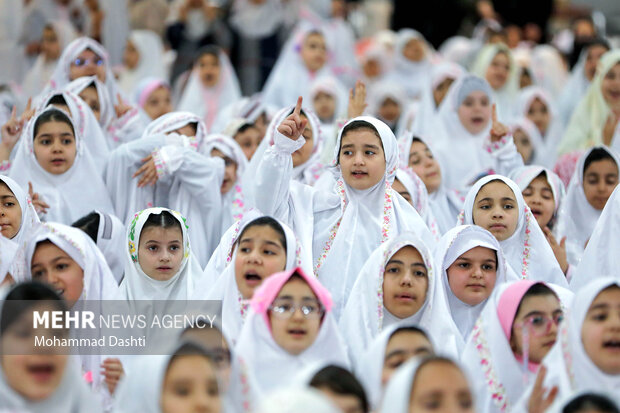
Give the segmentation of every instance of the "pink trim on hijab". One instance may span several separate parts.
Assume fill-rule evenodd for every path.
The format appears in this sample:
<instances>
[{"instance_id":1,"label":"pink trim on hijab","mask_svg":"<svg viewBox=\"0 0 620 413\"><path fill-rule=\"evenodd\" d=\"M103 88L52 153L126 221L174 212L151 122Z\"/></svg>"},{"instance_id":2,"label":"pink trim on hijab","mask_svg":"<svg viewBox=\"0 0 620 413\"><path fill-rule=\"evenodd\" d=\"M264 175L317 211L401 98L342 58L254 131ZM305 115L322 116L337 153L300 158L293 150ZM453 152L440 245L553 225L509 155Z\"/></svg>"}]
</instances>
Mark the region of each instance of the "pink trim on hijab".
<instances>
[{"instance_id":1,"label":"pink trim on hijab","mask_svg":"<svg viewBox=\"0 0 620 413\"><path fill-rule=\"evenodd\" d=\"M169 85L165 81L161 79L155 79L148 83L144 88L140 94L138 100L138 105L142 108L146 102L147 98L149 97L151 93L157 89L162 86L170 89Z\"/></svg>"},{"instance_id":2,"label":"pink trim on hijab","mask_svg":"<svg viewBox=\"0 0 620 413\"><path fill-rule=\"evenodd\" d=\"M519 306L524 296L531 287L539 282L528 280L520 280L510 285L502 294L499 300L497 308L497 312L501 327L508 341L511 339L512 327Z\"/></svg>"},{"instance_id":3,"label":"pink trim on hijab","mask_svg":"<svg viewBox=\"0 0 620 413\"><path fill-rule=\"evenodd\" d=\"M268 308L273 302L282 288L291 277L296 274L303 278L307 283L327 312L331 311L332 305L332 300L331 295L327 289L321 285L315 277L306 275L300 267L298 267L290 270L273 274L263 282L259 288L255 291L250 304L253 310L257 313L262 315L267 325L270 326L269 318L267 312Z\"/></svg>"}]
</instances>

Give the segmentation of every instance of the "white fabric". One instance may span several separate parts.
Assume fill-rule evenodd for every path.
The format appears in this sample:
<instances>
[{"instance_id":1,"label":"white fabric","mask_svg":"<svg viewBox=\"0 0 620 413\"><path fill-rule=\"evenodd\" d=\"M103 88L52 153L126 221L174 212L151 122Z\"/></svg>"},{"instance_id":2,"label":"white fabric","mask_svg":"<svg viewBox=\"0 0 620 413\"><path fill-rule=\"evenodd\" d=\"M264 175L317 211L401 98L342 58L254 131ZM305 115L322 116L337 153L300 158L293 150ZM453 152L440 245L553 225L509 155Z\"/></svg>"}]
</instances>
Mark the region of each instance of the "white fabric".
<instances>
[{"instance_id":1,"label":"white fabric","mask_svg":"<svg viewBox=\"0 0 620 413\"><path fill-rule=\"evenodd\" d=\"M550 93L555 99L559 96L565 87L568 80L568 75L565 63L561 54L555 47L547 44L542 44L534 47L531 54L531 69L535 83Z\"/></svg>"},{"instance_id":2,"label":"white fabric","mask_svg":"<svg viewBox=\"0 0 620 413\"><path fill-rule=\"evenodd\" d=\"M396 174L396 179L405 187L411 198L414 207L420 215L437 241L439 239L441 234L432 210L430 206L428 194L424 183L411 168L399 168Z\"/></svg>"},{"instance_id":3,"label":"white fabric","mask_svg":"<svg viewBox=\"0 0 620 413\"><path fill-rule=\"evenodd\" d=\"M8 273L12 274L10 270L13 265L14 258L18 250L18 244L0 234L0 284L4 281Z\"/></svg>"},{"instance_id":4,"label":"white fabric","mask_svg":"<svg viewBox=\"0 0 620 413\"><path fill-rule=\"evenodd\" d=\"M511 173L510 177L518 186L522 193L526 189L535 178L544 173L547 182L551 188L555 205L554 212L551 223L555 224L557 221L558 214L566 193L564 185L559 176L550 170L541 166L531 165L516 169Z\"/></svg>"},{"instance_id":5,"label":"white fabric","mask_svg":"<svg viewBox=\"0 0 620 413\"><path fill-rule=\"evenodd\" d=\"M535 124L525 117L517 117L507 124L514 138L515 133L519 130L526 135L532 148L532 152L530 157L527 161L523 161L528 165L544 165L549 158L545 153L543 138Z\"/></svg>"},{"instance_id":6,"label":"white fabric","mask_svg":"<svg viewBox=\"0 0 620 413\"><path fill-rule=\"evenodd\" d=\"M394 66L391 72L386 74L386 78L395 83L400 84L409 99L413 99L418 100L422 98L423 91L430 81L430 73L432 68L431 57L432 50L422 35L422 34L412 29L402 29L398 31L396 43L394 50ZM408 42L415 39L422 41L424 50L424 56L422 60L418 62L414 62L409 60L403 55L403 51Z\"/></svg>"},{"instance_id":7,"label":"white fabric","mask_svg":"<svg viewBox=\"0 0 620 413\"><path fill-rule=\"evenodd\" d=\"M134 69L130 69L126 68L119 76L118 83L119 86L124 92L129 97L141 79L151 76L162 78L166 76L164 59L163 58L164 50L161 38L155 33L149 30L133 30L129 36L130 40L138 52L139 58L137 65Z\"/></svg>"},{"instance_id":8,"label":"white fabric","mask_svg":"<svg viewBox=\"0 0 620 413\"><path fill-rule=\"evenodd\" d=\"M617 166L620 165L620 158L616 152L606 147L600 147L595 147L582 154L577 163L575 170L568 186L566 196L559 214L557 229L557 233L558 237L567 237L566 244L567 260L572 265L578 265L582 257L586 244L590 238L600 216L602 211L596 209L590 205L586 198L583 187L584 179L584 169L585 161L594 148L605 149L613 158Z\"/></svg>"},{"instance_id":9,"label":"white fabric","mask_svg":"<svg viewBox=\"0 0 620 413\"><path fill-rule=\"evenodd\" d=\"M303 136L294 142L276 131L274 136L275 144L265 152L254 181L256 206L266 214L271 214L291 226L305 248L311 249L314 262L314 272L334 297L334 312L337 318L364 262L381 243L405 231L413 231L428 245L433 245L434 241L432 235L415 209L391 188L398 163L398 149L396 139L388 126L375 118L362 116L351 120L369 122L379 132L386 160L386 169L382 179L370 189L358 190L348 187L341 176L339 165L335 170L337 181L330 193L320 192L308 186L292 181L293 170L291 154L305 143ZM341 137L340 133L334 152L334 160L338 159Z\"/></svg>"},{"instance_id":10,"label":"white fabric","mask_svg":"<svg viewBox=\"0 0 620 413\"><path fill-rule=\"evenodd\" d=\"M472 225L467 225L456 227L447 232L440 240L434 252L439 288L443 289L452 318L444 321L453 323L452 329L460 333L456 339L459 352L463 349L467 339L476 321L488 299L474 306L469 305L463 302L455 296L450 287L448 280L447 270L457 258L466 252L476 247L484 247L496 251L497 258L496 277L494 289L504 283L518 279L515 273L509 269L501 246L491 233L479 227Z\"/></svg>"},{"instance_id":11,"label":"white fabric","mask_svg":"<svg viewBox=\"0 0 620 413\"><path fill-rule=\"evenodd\" d=\"M515 232L508 238L499 242L507 259L509 265L519 278L552 283L565 287L568 285L565 277L545 236L530 209L526 204L519 186L512 180L500 175L492 175L479 179L469 191L466 197L462 213L460 214L458 224L475 225L473 221L473 212L475 199L478 193L483 186L493 181L500 181L504 183L511 189L515 196L519 215Z\"/></svg>"},{"instance_id":12,"label":"white fabric","mask_svg":"<svg viewBox=\"0 0 620 413\"><path fill-rule=\"evenodd\" d=\"M213 125L220 110L226 106L240 99L241 95L238 81L234 69L225 53L220 50L218 57L220 72L218 81L216 85L212 87L205 87L200 79L198 65L192 70L189 80L183 92L183 94L177 106L177 110L192 112L204 120L207 130L211 130Z\"/></svg>"},{"instance_id":13,"label":"white fabric","mask_svg":"<svg viewBox=\"0 0 620 413\"><path fill-rule=\"evenodd\" d=\"M366 112L371 114L390 126L390 128L398 134L397 126L399 125L399 120L404 116L408 109L410 100L409 100L405 90L403 90L403 84L389 77L387 79L375 82L368 90L368 107ZM400 117L392 122L388 122L387 120L380 117L379 112L381 105L388 99L393 101L400 107ZM412 105L417 107L418 103L417 101L412 103Z\"/></svg>"},{"instance_id":14,"label":"white fabric","mask_svg":"<svg viewBox=\"0 0 620 413\"><path fill-rule=\"evenodd\" d=\"M102 178L84 141L80 124L72 121L75 134L76 156L73 164L69 170L62 174L56 175L49 173L43 169L36 159L33 148L34 140L34 126L38 118L50 108L40 112L29 121L21 137L9 175L19 184L23 187L27 187L28 182L32 182L33 188L50 207L46 215L46 220L70 224L90 212L94 204L104 212L113 213L113 206Z\"/></svg>"},{"instance_id":15,"label":"white fabric","mask_svg":"<svg viewBox=\"0 0 620 413\"><path fill-rule=\"evenodd\" d=\"M585 72L585 65L587 58L589 48L586 47L581 53L577 62L573 68L566 84L558 99L559 113L564 124L569 122L573 114L573 112L583 97L586 93L591 82L587 78Z\"/></svg>"},{"instance_id":16,"label":"white fabric","mask_svg":"<svg viewBox=\"0 0 620 413\"><path fill-rule=\"evenodd\" d=\"M233 0L230 21L231 26L243 36L249 38L262 38L270 36L276 32L282 24L284 19L284 14L281 2L277 0L270 0L258 3L248 0Z\"/></svg>"},{"instance_id":17,"label":"white fabric","mask_svg":"<svg viewBox=\"0 0 620 413\"><path fill-rule=\"evenodd\" d=\"M125 243L126 229L122 222L116 216L96 211L99 216L99 226L97 232L97 245L103 254L113 275L120 285L124 272L124 256L123 252Z\"/></svg>"},{"instance_id":18,"label":"white fabric","mask_svg":"<svg viewBox=\"0 0 620 413\"><path fill-rule=\"evenodd\" d=\"M95 84L95 88L98 96L100 111L100 117L99 124L105 134L116 116L112 98L106 91L106 86L95 76L86 76L75 79L66 85L65 90L72 92L76 95L78 95L93 83ZM114 147L113 143L108 140L108 145L110 148Z\"/></svg>"},{"instance_id":19,"label":"white fabric","mask_svg":"<svg viewBox=\"0 0 620 413\"><path fill-rule=\"evenodd\" d=\"M189 228L184 217L177 212L164 208L149 208L137 213L128 228L125 261L125 276L120 286L120 291L123 298L129 301L138 300L189 300L193 293L194 286L202 271L193 251L190 247ZM169 279L164 281L156 280L144 273L138 260L138 249L142 230L145 222L151 214L159 214L164 211L171 213L180 224L183 236L183 258L178 272Z\"/></svg>"}]
</instances>

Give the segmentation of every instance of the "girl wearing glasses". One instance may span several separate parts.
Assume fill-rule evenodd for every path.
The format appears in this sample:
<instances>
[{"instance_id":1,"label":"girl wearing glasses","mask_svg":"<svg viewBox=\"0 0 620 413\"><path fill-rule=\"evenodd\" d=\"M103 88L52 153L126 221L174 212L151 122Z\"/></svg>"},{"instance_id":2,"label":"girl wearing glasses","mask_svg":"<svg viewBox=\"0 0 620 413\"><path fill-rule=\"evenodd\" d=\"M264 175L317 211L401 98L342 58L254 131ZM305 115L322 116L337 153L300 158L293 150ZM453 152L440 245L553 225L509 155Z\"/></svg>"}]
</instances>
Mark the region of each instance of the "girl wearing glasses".
<instances>
[{"instance_id":1,"label":"girl wearing glasses","mask_svg":"<svg viewBox=\"0 0 620 413\"><path fill-rule=\"evenodd\" d=\"M534 378L543 359L556 342L559 324L563 318L563 306L567 306L572 299L572 293L563 288L527 280L522 280L499 288L489 301L475 325L466 345L461 359L472 377L478 405L481 413L510 411Z\"/></svg>"}]
</instances>

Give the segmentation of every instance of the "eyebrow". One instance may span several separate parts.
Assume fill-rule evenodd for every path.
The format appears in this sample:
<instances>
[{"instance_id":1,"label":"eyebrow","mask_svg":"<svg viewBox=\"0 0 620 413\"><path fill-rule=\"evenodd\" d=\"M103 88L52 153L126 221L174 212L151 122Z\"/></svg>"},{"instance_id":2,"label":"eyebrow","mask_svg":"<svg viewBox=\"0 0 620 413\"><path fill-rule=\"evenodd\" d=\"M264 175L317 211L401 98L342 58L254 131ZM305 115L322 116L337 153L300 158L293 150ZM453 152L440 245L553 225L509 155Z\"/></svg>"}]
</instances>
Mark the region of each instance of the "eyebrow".
<instances>
[{"instance_id":1,"label":"eyebrow","mask_svg":"<svg viewBox=\"0 0 620 413\"><path fill-rule=\"evenodd\" d=\"M156 243L158 244L163 242L156 240L147 240L145 243L145 244L150 243ZM178 240L173 240L168 243L175 243L175 242L179 243L182 241Z\"/></svg>"},{"instance_id":2,"label":"eyebrow","mask_svg":"<svg viewBox=\"0 0 620 413\"><path fill-rule=\"evenodd\" d=\"M611 306L607 303L601 303L599 304L594 305L587 311L589 312L594 310L607 309Z\"/></svg>"},{"instance_id":3,"label":"eyebrow","mask_svg":"<svg viewBox=\"0 0 620 413\"><path fill-rule=\"evenodd\" d=\"M365 148L369 148L377 150L379 149L379 146L371 144L365 144L363 145ZM343 146L342 144L341 150L344 149L352 148L356 145L352 144L344 144Z\"/></svg>"},{"instance_id":4,"label":"eyebrow","mask_svg":"<svg viewBox=\"0 0 620 413\"><path fill-rule=\"evenodd\" d=\"M264 240L264 243L271 245L278 248L282 249L282 246L278 243L274 241L268 240ZM240 239L239 244L240 244L252 242L255 241L251 238L245 238L241 240Z\"/></svg>"},{"instance_id":5,"label":"eyebrow","mask_svg":"<svg viewBox=\"0 0 620 413\"><path fill-rule=\"evenodd\" d=\"M395 349L397 350L393 350L386 355L385 358L386 360L392 357L397 356L405 355L407 353L405 350L399 349Z\"/></svg>"},{"instance_id":6,"label":"eyebrow","mask_svg":"<svg viewBox=\"0 0 620 413\"><path fill-rule=\"evenodd\" d=\"M17 198L13 195L3 195L1 196L0 197L0 198L4 199L9 198L15 198L15 199Z\"/></svg>"}]
</instances>

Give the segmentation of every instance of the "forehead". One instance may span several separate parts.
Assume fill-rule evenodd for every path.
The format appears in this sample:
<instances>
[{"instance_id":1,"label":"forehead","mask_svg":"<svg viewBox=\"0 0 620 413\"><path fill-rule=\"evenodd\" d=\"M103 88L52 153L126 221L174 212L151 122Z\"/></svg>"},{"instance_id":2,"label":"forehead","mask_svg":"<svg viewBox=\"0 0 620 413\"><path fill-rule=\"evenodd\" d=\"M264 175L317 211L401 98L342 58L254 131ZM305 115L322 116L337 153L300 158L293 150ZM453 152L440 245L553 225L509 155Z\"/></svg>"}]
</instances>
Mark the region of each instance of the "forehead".
<instances>
[{"instance_id":1,"label":"forehead","mask_svg":"<svg viewBox=\"0 0 620 413\"><path fill-rule=\"evenodd\" d=\"M620 287L616 285L607 288L600 292L592 302L591 307L598 304L607 304L612 306L616 306L620 305Z\"/></svg>"},{"instance_id":2,"label":"forehead","mask_svg":"<svg viewBox=\"0 0 620 413\"><path fill-rule=\"evenodd\" d=\"M321 33L312 32L314 33L309 33L305 38L304 40L304 44L308 44L313 43L313 44L320 43L325 43L325 39Z\"/></svg>"},{"instance_id":3,"label":"forehead","mask_svg":"<svg viewBox=\"0 0 620 413\"><path fill-rule=\"evenodd\" d=\"M418 347L422 345L431 345L430 341L422 333L415 331L404 330L402 331L398 331L390 337L386 346L386 354L394 350L399 349L407 349L414 348Z\"/></svg>"},{"instance_id":4,"label":"forehead","mask_svg":"<svg viewBox=\"0 0 620 413\"><path fill-rule=\"evenodd\" d=\"M83 59L96 57L100 57L100 56L90 49L86 48L88 49L86 49L79 53L78 57Z\"/></svg>"},{"instance_id":5,"label":"forehead","mask_svg":"<svg viewBox=\"0 0 620 413\"><path fill-rule=\"evenodd\" d=\"M63 257L70 258L68 254L62 249L53 243L51 242L43 242L35 248L35 251L32 258L32 264L43 263L59 257Z\"/></svg>"},{"instance_id":6,"label":"forehead","mask_svg":"<svg viewBox=\"0 0 620 413\"><path fill-rule=\"evenodd\" d=\"M98 101L98 94L96 88L96 86L89 86L85 88L79 93L80 98L84 96L87 97L91 99L97 99Z\"/></svg>"},{"instance_id":7,"label":"forehead","mask_svg":"<svg viewBox=\"0 0 620 413\"><path fill-rule=\"evenodd\" d=\"M515 199L515 195L511 188L507 184L503 182L498 180L494 180L482 186L476 196L476 200L483 198L489 198L493 199L508 198Z\"/></svg>"},{"instance_id":8,"label":"forehead","mask_svg":"<svg viewBox=\"0 0 620 413\"><path fill-rule=\"evenodd\" d=\"M541 187L546 188L551 190L552 189L550 184L549 183L547 178L546 175L540 174L532 180L528 186L535 187Z\"/></svg>"},{"instance_id":9,"label":"forehead","mask_svg":"<svg viewBox=\"0 0 620 413\"><path fill-rule=\"evenodd\" d=\"M40 125L38 132L38 136L44 133L73 133L70 125L64 122L60 121L50 121Z\"/></svg>"},{"instance_id":10,"label":"forehead","mask_svg":"<svg viewBox=\"0 0 620 413\"><path fill-rule=\"evenodd\" d=\"M342 138L341 146L350 144L362 146L365 145L372 145L382 147L382 143L380 138L376 136L374 132L369 129L358 129L356 130L350 131L343 135Z\"/></svg>"},{"instance_id":11,"label":"forehead","mask_svg":"<svg viewBox=\"0 0 620 413\"><path fill-rule=\"evenodd\" d=\"M216 65L220 62L217 56L213 54L208 53L200 56L198 60L202 64L212 64Z\"/></svg>"},{"instance_id":12,"label":"forehead","mask_svg":"<svg viewBox=\"0 0 620 413\"><path fill-rule=\"evenodd\" d=\"M591 162L588 166L584 171L584 175L591 174L618 174L618 168L615 162L610 159L606 158Z\"/></svg>"},{"instance_id":13,"label":"forehead","mask_svg":"<svg viewBox=\"0 0 620 413\"><path fill-rule=\"evenodd\" d=\"M156 240L177 240L182 238L182 232L180 228L176 225L172 227L165 228L158 226L150 226L142 230L140 235L141 239Z\"/></svg>"},{"instance_id":14,"label":"forehead","mask_svg":"<svg viewBox=\"0 0 620 413\"><path fill-rule=\"evenodd\" d=\"M480 100L484 99L488 99L488 95L484 92L479 90L474 90L468 94L464 100L471 99L476 99Z\"/></svg>"},{"instance_id":15,"label":"forehead","mask_svg":"<svg viewBox=\"0 0 620 413\"><path fill-rule=\"evenodd\" d=\"M242 237L240 241L248 239L258 240L256 241L265 240L275 241L280 243L279 234L271 227L267 225L255 225L245 230Z\"/></svg>"},{"instance_id":16,"label":"forehead","mask_svg":"<svg viewBox=\"0 0 620 413\"><path fill-rule=\"evenodd\" d=\"M521 309L520 314L526 314L532 311L551 312L557 310L560 306L560 302L554 294L550 293L549 294L528 296L524 297L520 305Z\"/></svg>"},{"instance_id":17,"label":"forehead","mask_svg":"<svg viewBox=\"0 0 620 413\"><path fill-rule=\"evenodd\" d=\"M420 262L423 262L423 259L419 251L414 247L410 245L406 245L398 250L388 261L395 260L408 260Z\"/></svg>"},{"instance_id":18,"label":"forehead","mask_svg":"<svg viewBox=\"0 0 620 413\"><path fill-rule=\"evenodd\" d=\"M492 61L494 62L509 63L509 59L506 53L504 52L499 52L493 57Z\"/></svg>"},{"instance_id":19,"label":"forehead","mask_svg":"<svg viewBox=\"0 0 620 413\"><path fill-rule=\"evenodd\" d=\"M15 196L14 194L9 187L5 182L0 180L0 195L5 196L9 195L10 196Z\"/></svg>"},{"instance_id":20,"label":"forehead","mask_svg":"<svg viewBox=\"0 0 620 413\"><path fill-rule=\"evenodd\" d=\"M496 259L496 251L486 247L477 246L461 254L458 258L478 259L485 260L491 259L494 260Z\"/></svg>"},{"instance_id":21,"label":"forehead","mask_svg":"<svg viewBox=\"0 0 620 413\"><path fill-rule=\"evenodd\" d=\"M303 298L312 298L316 299L316 296L308 284L303 280L295 278L296 279L291 280L284 284L277 297L287 296L291 296L294 298L302 299Z\"/></svg>"}]
</instances>

